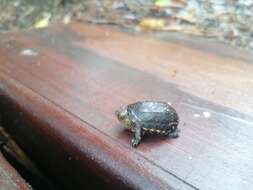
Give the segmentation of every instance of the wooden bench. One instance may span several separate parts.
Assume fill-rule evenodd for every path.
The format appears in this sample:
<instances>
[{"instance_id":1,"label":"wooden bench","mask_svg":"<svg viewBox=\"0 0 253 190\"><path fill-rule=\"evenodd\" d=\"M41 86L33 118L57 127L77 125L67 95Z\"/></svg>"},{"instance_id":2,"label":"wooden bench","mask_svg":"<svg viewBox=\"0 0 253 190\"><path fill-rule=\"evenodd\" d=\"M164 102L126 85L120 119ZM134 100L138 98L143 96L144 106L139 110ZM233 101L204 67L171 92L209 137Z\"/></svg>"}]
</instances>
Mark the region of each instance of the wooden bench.
<instances>
[{"instance_id":1,"label":"wooden bench","mask_svg":"<svg viewBox=\"0 0 253 190\"><path fill-rule=\"evenodd\" d=\"M161 41L148 36L130 35L105 26L101 27L73 23L67 26L61 25L46 29L2 35L0 43L0 109L4 126L26 152L46 173L69 189L81 189L87 186L94 176L98 178L110 188L119 189L183 189L224 190L253 189L253 77L252 53L218 44L191 40L186 41L178 40ZM125 131L114 115L114 111L121 106L140 100L166 100L178 111L180 118L180 137L176 139L168 139L157 137L145 138L136 150L130 146L131 133Z\"/></svg>"}]
</instances>

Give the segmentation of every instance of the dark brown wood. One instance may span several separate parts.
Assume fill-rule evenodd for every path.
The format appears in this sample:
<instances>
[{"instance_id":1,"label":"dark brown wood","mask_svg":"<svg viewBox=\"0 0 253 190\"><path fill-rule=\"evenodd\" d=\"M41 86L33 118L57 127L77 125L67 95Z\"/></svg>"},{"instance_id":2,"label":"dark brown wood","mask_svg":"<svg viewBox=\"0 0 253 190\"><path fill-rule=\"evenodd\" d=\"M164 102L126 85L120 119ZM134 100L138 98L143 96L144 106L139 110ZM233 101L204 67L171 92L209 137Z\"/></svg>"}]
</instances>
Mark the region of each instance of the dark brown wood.
<instances>
[{"instance_id":1,"label":"dark brown wood","mask_svg":"<svg viewBox=\"0 0 253 190\"><path fill-rule=\"evenodd\" d=\"M5 159L2 154L1 152L0 155L0 189L3 190L31 190L30 186L25 182L25 181L17 172Z\"/></svg>"},{"instance_id":2,"label":"dark brown wood","mask_svg":"<svg viewBox=\"0 0 253 190\"><path fill-rule=\"evenodd\" d=\"M33 159L65 185L70 188L74 185L78 188L85 187L85 172L88 171L97 176L112 187L130 189L225 189L253 189L253 165L251 161L253 152L253 82L252 77L253 69L251 54L245 59L229 55L227 49L221 46L217 46L217 51L223 51L227 54L216 53L207 45L204 51L192 48L190 44L171 42L164 42L145 36L132 36L104 27L86 26L74 23L68 26L58 26L53 28L3 36L1 41L0 54L0 82L2 113L11 133ZM142 99L153 99L171 102L179 113L181 134L179 139L167 139L156 137L145 138L137 149L130 148L130 134L124 131L114 115L114 110L123 105ZM21 53L25 49L35 49L39 55L31 56L26 56ZM247 52L242 55L247 57Z\"/></svg>"}]
</instances>

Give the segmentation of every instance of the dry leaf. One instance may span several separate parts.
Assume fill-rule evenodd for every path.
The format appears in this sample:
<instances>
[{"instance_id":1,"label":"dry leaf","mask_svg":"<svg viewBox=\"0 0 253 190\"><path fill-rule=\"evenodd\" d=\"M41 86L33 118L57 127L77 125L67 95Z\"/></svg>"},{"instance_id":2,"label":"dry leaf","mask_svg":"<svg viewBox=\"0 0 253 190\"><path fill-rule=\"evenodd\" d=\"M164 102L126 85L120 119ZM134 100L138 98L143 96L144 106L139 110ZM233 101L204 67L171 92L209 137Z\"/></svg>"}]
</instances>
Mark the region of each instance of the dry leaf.
<instances>
[{"instance_id":1,"label":"dry leaf","mask_svg":"<svg viewBox=\"0 0 253 190\"><path fill-rule=\"evenodd\" d=\"M159 7L160 8L164 8L168 7L172 8L172 7L176 8L180 8L184 6L185 6L186 2L186 0L156 0L155 2L155 6Z\"/></svg>"},{"instance_id":2,"label":"dry leaf","mask_svg":"<svg viewBox=\"0 0 253 190\"><path fill-rule=\"evenodd\" d=\"M166 7L170 5L170 0L156 0L155 2L155 6L160 7Z\"/></svg>"},{"instance_id":3,"label":"dry leaf","mask_svg":"<svg viewBox=\"0 0 253 190\"><path fill-rule=\"evenodd\" d=\"M142 20L141 20L139 24L140 27L145 29L154 30L163 30L165 27L165 21L166 20L162 19L146 18Z\"/></svg>"},{"instance_id":4,"label":"dry leaf","mask_svg":"<svg viewBox=\"0 0 253 190\"><path fill-rule=\"evenodd\" d=\"M45 17L35 23L34 26L36 28L44 28L48 26L49 25L50 17L51 19L51 14L47 14L44 16Z\"/></svg>"},{"instance_id":5,"label":"dry leaf","mask_svg":"<svg viewBox=\"0 0 253 190\"><path fill-rule=\"evenodd\" d=\"M70 15L66 15L66 17L65 15L62 21L64 24L68 24L71 20L71 16Z\"/></svg>"}]
</instances>

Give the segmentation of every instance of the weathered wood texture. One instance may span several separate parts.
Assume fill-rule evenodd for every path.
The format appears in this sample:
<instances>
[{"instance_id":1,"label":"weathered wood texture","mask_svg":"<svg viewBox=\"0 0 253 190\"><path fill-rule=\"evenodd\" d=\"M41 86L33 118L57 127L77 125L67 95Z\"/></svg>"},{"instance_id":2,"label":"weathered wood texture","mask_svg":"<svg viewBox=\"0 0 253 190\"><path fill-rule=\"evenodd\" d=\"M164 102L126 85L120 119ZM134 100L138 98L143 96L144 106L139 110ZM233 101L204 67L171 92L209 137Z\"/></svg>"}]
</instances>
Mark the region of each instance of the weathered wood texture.
<instances>
[{"instance_id":1,"label":"weathered wood texture","mask_svg":"<svg viewBox=\"0 0 253 190\"><path fill-rule=\"evenodd\" d=\"M32 189L30 187L25 181L16 171L5 159L1 153L0 154L0 189L3 190L28 190Z\"/></svg>"},{"instance_id":2,"label":"weathered wood texture","mask_svg":"<svg viewBox=\"0 0 253 190\"><path fill-rule=\"evenodd\" d=\"M9 126L8 130L33 158L44 168L63 182L66 187L72 187L74 183L79 188L85 186L84 172L89 171L111 186L129 189L187 189L224 190L253 189L253 83L253 73L252 54L242 51L238 53L235 49L231 52L220 44L215 51L207 45L202 49L190 43L163 42L149 37L132 36L104 27L86 26L74 23L68 26L58 26L53 28L3 36L0 49L0 79L1 101L3 118ZM179 139L167 139L156 137L145 138L137 149L130 148L130 134L124 131L114 115L115 109L126 104L143 99L153 99L171 102L179 113L181 134ZM25 49L35 49L39 55L26 56L21 53Z\"/></svg>"}]
</instances>

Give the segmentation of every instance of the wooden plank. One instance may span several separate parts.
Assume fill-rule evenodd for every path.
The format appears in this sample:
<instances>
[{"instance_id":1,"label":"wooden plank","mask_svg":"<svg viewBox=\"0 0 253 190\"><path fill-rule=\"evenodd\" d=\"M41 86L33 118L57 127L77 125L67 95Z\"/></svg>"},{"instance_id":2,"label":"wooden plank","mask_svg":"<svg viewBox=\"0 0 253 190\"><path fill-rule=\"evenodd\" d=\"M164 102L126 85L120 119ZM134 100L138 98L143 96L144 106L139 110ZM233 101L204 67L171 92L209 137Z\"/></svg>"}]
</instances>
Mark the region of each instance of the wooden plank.
<instances>
[{"instance_id":1,"label":"wooden plank","mask_svg":"<svg viewBox=\"0 0 253 190\"><path fill-rule=\"evenodd\" d=\"M44 167L57 176L70 179L69 183L74 182L80 187L84 186L82 175L83 170L88 170L103 179L109 184L128 189L220 189L248 189L253 188L252 173L253 164L250 162L253 150L253 119L252 115L253 111L253 87L251 56L247 59L231 58L227 55L215 54L211 51L196 49L174 42L162 42L151 38L139 36L131 36L114 31L107 27L84 26L75 23L66 27L60 26L49 29L5 36L0 46L0 88L2 92L3 113L8 109L11 113L22 112L21 118L30 124L17 129L16 124L9 120L12 127L10 131L15 134L18 142L28 149L27 144L29 144L30 154L39 162L50 159L52 166L59 166L59 171L54 170L44 161ZM129 133L125 132L114 116L114 111L120 106L142 99L156 99L171 102L179 113L181 133L180 138L176 139L145 138L137 150L130 147L130 138ZM39 55L27 56L21 54L27 48L36 50ZM51 154L45 154L45 148L40 146L47 144L46 149ZM69 160L63 155L71 155ZM74 168L77 174L70 173ZM220 52L224 48L216 47ZM64 172L62 176L57 172ZM35 134L36 138L31 138Z\"/></svg>"},{"instance_id":2,"label":"wooden plank","mask_svg":"<svg viewBox=\"0 0 253 190\"><path fill-rule=\"evenodd\" d=\"M17 172L5 159L2 154L1 152L0 155L0 189L3 190L28 190L32 189L30 187L25 181Z\"/></svg>"}]
</instances>

